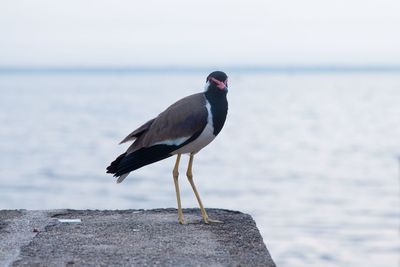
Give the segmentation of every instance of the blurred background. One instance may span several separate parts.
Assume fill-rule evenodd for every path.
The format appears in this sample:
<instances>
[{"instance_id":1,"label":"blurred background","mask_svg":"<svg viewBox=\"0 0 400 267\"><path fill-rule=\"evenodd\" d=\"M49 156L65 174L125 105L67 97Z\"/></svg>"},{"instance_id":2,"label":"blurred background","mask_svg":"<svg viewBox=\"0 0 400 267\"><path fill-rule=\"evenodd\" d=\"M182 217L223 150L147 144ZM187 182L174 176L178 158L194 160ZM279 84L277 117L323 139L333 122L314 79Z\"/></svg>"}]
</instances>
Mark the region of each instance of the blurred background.
<instances>
[{"instance_id":1,"label":"blurred background","mask_svg":"<svg viewBox=\"0 0 400 267\"><path fill-rule=\"evenodd\" d=\"M118 185L105 171L106 166L128 147L117 143L134 129L156 115L179 98L202 91L206 77L212 70L224 70L229 76L229 112L226 125L216 140L195 157L194 177L206 207L233 209L248 213L254 217L273 258L278 266L399 266L400 240L399 236L400 98L400 2L393 0L369 1L354 0L324 1L180 1L61 1L40 0L36 1L0 1L0 209L115 209L176 207L172 175L173 158L139 169ZM181 178L183 207L198 207L188 183ZM181 174L186 166L184 157Z\"/></svg>"}]
</instances>

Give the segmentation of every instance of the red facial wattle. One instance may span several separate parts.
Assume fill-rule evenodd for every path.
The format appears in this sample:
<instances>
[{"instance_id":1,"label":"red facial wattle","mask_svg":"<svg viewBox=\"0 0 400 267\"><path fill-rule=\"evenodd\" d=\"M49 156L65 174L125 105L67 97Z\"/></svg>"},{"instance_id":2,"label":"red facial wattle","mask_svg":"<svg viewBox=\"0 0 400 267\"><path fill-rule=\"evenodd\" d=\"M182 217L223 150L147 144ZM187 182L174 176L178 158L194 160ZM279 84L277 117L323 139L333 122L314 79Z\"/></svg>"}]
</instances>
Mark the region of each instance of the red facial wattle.
<instances>
[{"instance_id":1,"label":"red facial wattle","mask_svg":"<svg viewBox=\"0 0 400 267\"><path fill-rule=\"evenodd\" d=\"M222 82L212 77L210 77L210 81L211 80L216 84L219 89L224 90L227 86L227 80L224 82Z\"/></svg>"}]
</instances>

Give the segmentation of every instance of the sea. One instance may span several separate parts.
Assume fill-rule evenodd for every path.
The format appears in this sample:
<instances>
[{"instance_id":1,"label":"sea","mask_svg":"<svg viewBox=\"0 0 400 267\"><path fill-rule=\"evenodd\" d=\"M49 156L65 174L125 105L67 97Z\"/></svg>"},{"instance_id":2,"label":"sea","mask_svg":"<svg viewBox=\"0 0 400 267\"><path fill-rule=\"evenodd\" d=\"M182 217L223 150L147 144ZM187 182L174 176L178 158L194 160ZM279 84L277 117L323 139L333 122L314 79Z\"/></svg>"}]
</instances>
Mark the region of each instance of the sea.
<instances>
[{"instance_id":1,"label":"sea","mask_svg":"<svg viewBox=\"0 0 400 267\"><path fill-rule=\"evenodd\" d=\"M400 265L400 72L342 71L268 72L236 71L229 74L229 110L226 124L217 138L194 157L194 179L206 208L218 208L236 210L252 215L273 258L278 267L341 266L368 266L391 267ZM129 144L117 145L126 135L182 97L203 91L206 77L210 71L185 72L115 72L111 71L89 72L0 72L0 209L146 209L176 207L176 201L172 173L175 157L142 168L130 174L123 183L117 184L112 176L104 173L108 164L127 149ZM182 204L184 208L197 207L196 199L184 175L189 157L184 156L180 165Z\"/></svg>"}]
</instances>

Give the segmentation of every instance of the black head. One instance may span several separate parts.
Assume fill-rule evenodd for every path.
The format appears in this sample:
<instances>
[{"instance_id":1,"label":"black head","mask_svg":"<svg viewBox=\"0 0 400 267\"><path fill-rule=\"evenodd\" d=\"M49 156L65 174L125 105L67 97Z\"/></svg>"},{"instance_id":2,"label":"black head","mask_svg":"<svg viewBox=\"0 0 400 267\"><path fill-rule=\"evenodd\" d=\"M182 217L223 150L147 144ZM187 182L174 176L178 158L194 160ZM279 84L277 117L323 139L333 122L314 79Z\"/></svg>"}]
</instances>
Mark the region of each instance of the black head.
<instances>
[{"instance_id":1,"label":"black head","mask_svg":"<svg viewBox=\"0 0 400 267\"><path fill-rule=\"evenodd\" d=\"M207 78L206 81L209 86L215 87L221 90L222 90L226 91L228 86L228 77L224 72L220 71L215 71L211 73L210 73Z\"/></svg>"}]
</instances>

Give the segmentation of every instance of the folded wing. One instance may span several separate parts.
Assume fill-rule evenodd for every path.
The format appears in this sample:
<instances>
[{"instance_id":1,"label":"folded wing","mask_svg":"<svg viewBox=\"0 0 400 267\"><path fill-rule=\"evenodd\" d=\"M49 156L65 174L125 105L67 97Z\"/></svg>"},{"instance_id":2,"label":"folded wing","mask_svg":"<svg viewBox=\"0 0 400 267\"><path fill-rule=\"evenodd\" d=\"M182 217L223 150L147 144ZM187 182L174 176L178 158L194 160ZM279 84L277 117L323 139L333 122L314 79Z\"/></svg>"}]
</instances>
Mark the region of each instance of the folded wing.
<instances>
[{"instance_id":1,"label":"folded wing","mask_svg":"<svg viewBox=\"0 0 400 267\"><path fill-rule=\"evenodd\" d=\"M199 93L183 98L172 105L154 119L150 120L127 136L121 143L132 140L136 141L127 149L127 155L142 148L161 144L179 146L189 139L203 130L207 123L208 113L206 106L206 99L203 93Z\"/></svg>"}]
</instances>

